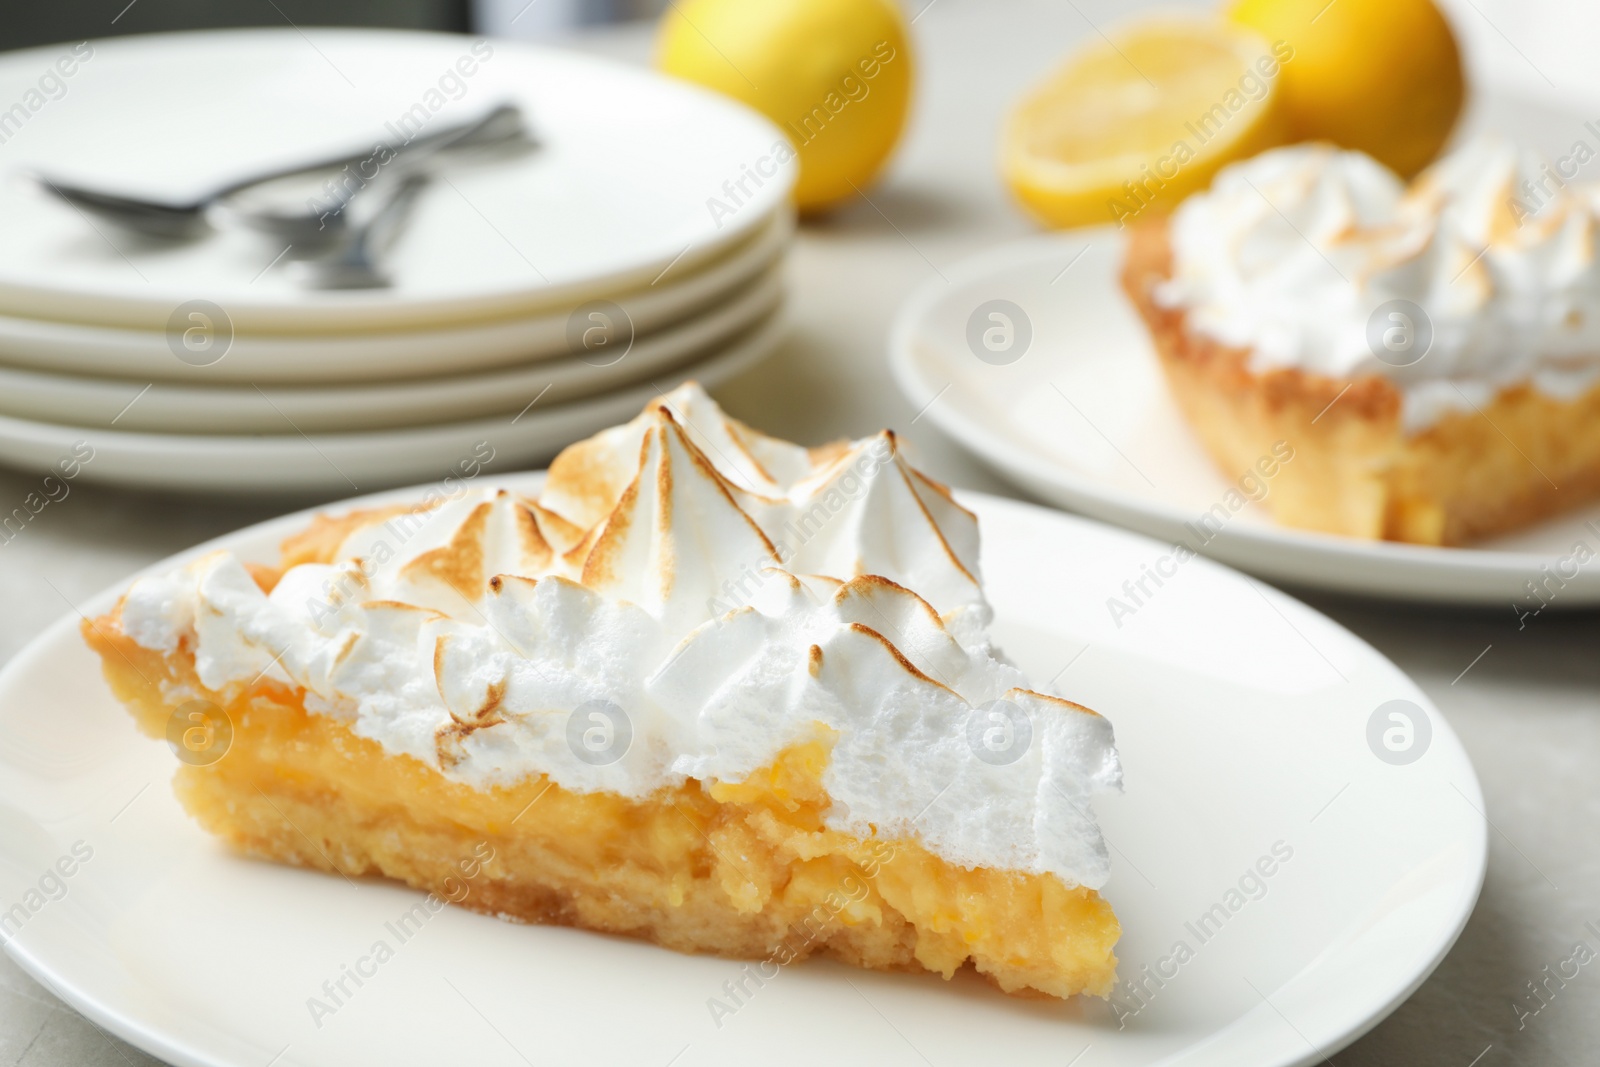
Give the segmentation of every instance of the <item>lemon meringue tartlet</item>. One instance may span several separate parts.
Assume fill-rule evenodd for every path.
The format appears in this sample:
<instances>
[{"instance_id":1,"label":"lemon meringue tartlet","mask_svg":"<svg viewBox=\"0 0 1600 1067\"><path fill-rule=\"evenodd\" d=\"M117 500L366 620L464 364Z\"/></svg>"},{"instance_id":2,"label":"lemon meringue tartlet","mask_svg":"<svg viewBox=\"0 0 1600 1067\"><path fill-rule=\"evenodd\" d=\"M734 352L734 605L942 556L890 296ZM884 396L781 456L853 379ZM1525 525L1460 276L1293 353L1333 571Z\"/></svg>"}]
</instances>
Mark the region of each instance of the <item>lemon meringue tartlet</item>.
<instances>
[{"instance_id":1,"label":"lemon meringue tartlet","mask_svg":"<svg viewBox=\"0 0 1600 1067\"><path fill-rule=\"evenodd\" d=\"M1110 724L1089 709L1037 691L990 646L974 516L906 462L892 433L811 450L762 435L728 417L692 383L662 397L631 422L570 447L555 460L536 500L497 488L435 492L415 503L320 517L284 543L275 566L245 563L224 551L137 581L111 612L83 627L113 688L147 734L179 739L176 795L200 825L245 853L348 875L382 874L491 915L642 937L672 949L783 962L818 953L861 967L952 973L968 964L1009 994L1110 994L1119 924L1099 892L1110 872L1090 798L1121 783ZM232 737L219 758L206 750L219 732Z\"/></svg>"},{"instance_id":2,"label":"lemon meringue tartlet","mask_svg":"<svg viewBox=\"0 0 1600 1067\"><path fill-rule=\"evenodd\" d=\"M1363 538L1452 546L1501 533L1590 501L1600 494L1600 264L1596 258L1596 190L1567 184L1558 169L1498 138L1480 137L1421 174L1409 185L1365 155L1312 144L1274 150L1223 171L1208 192L1190 198L1170 218L1147 221L1131 231L1122 284L1149 327L1173 394L1214 459L1231 479L1287 441L1296 458L1280 470L1266 504L1283 524Z\"/></svg>"}]
</instances>

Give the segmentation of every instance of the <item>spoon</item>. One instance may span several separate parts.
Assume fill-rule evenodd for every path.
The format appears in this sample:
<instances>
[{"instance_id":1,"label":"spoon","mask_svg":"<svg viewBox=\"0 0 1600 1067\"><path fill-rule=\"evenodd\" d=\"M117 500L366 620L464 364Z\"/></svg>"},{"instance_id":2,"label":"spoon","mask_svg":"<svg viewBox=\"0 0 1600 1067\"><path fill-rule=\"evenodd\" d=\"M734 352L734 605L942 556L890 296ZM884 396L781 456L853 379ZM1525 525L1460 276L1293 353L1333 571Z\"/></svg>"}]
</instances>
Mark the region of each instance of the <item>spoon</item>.
<instances>
[{"instance_id":1,"label":"spoon","mask_svg":"<svg viewBox=\"0 0 1600 1067\"><path fill-rule=\"evenodd\" d=\"M113 193L68 182L37 171L26 174L38 187L81 210L139 234L169 239L193 239L209 229L208 209L226 198L270 181L317 172L342 170L373 158L377 150L373 146L334 157L280 167L230 182L190 201L168 201ZM430 154L447 146L504 141L523 134L522 115L516 106L502 103L476 119L443 127L413 137L409 143L393 148L391 162L417 152ZM283 226L304 235L304 222L284 222ZM336 227L345 212L341 210L324 217ZM246 212L233 213L240 223L251 224ZM256 227L275 233L271 220Z\"/></svg>"},{"instance_id":2,"label":"spoon","mask_svg":"<svg viewBox=\"0 0 1600 1067\"><path fill-rule=\"evenodd\" d=\"M432 178L427 168L418 168L390 179L392 190L379 194L385 197L363 223L345 226L337 249L325 256L295 261L289 264L290 273L300 284L313 289L352 289L388 287L393 281L379 266L379 257L397 235L418 195Z\"/></svg>"}]
</instances>

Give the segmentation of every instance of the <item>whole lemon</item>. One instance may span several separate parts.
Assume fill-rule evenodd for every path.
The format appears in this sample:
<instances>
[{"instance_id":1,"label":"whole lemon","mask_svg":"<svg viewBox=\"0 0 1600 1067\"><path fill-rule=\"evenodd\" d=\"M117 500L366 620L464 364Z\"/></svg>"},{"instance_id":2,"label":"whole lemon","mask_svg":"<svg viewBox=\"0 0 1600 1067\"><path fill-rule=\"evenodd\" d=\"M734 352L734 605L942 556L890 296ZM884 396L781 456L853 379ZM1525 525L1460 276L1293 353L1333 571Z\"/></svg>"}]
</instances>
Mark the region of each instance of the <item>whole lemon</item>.
<instances>
[{"instance_id":1,"label":"whole lemon","mask_svg":"<svg viewBox=\"0 0 1600 1067\"><path fill-rule=\"evenodd\" d=\"M1293 54L1281 67L1282 94L1292 134L1297 140L1322 140L1366 152L1408 178L1428 164L1447 140L1462 107L1465 81L1457 43L1446 19L1430 0L1235 0L1229 17L1274 42L1284 42Z\"/></svg>"},{"instance_id":2,"label":"whole lemon","mask_svg":"<svg viewBox=\"0 0 1600 1067\"><path fill-rule=\"evenodd\" d=\"M889 157L903 130L911 96L913 63L902 15L893 0L676 0L663 17L657 41L657 64L662 70L713 89L748 104L779 124L798 150L800 171L794 197L801 211L823 210L867 186Z\"/></svg>"}]
</instances>

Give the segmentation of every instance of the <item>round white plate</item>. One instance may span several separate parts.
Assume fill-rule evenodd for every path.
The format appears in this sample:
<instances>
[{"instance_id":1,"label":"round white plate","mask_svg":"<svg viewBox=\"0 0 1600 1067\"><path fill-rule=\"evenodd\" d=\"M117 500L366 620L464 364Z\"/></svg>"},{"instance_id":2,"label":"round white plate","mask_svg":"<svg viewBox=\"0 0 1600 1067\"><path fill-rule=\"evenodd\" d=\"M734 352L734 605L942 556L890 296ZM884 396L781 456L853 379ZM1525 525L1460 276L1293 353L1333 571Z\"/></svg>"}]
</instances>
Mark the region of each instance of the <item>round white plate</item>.
<instances>
[{"instance_id":1,"label":"round white plate","mask_svg":"<svg viewBox=\"0 0 1600 1067\"><path fill-rule=\"evenodd\" d=\"M820 961L788 966L717 1021L707 1005L741 977L742 962L675 954L643 943L560 928L514 925L451 908L432 918L317 1026L306 1003L378 942L421 895L393 884L340 878L233 857L184 816L167 788L174 761L165 745L143 738L106 690L72 613L0 671L0 894L19 902L61 856L92 850L52 900L24 916L5 944L17 962L100 1025L181 1067L579 1063L807 1065L838 1060L887 1064L963 1063L1100 1067L1279 1067L1318 1063L1373 1025L1417 988L1450 947L1474 905L1487 859L1481 792L1461 744L1418 688L1375 650L1302 603L1201 559L1120 629L1107 619L1102 597L1164 549L1159 543L1037 507L972 494L984 527L984 564L1001 644L1036 680L1103 712L1115 723L1127 792L1096 803L1114 860L1106 893L1124 925L1118 1004L1008 999L968 972L947 983L935 976L867 973ZM1392 700L1409 701L1418 759L1400 766L1377 757L1366 740L1372 711ZM221 547L266 561L306 513L233 534L177 558ZM123 585L78 608L89 616L109 608ZM537 474L509 480L531 491Z\"/></svg>"},{"instance_id":2,"label":"round white plate","mask_svg":"<svg viewBox=\"0 0 1600 1067\"><path fill-rule=\"evenodd\" d=\"M1004 476L1047 501L1154 536L1204 553L1270 579L1338 591L1417 600L1522 606L1518 610L1600 603L1600 564L1579 562L1600 555L1600 505L1465 550L1365 541L1278 526L1259 504L1228 508L1230 490L1171 399L1146 328L1119 286L1123 238L1114 227L1030 239L996 248L943 271L946 278L925 286L902 308L891 336L891 365L903 392L932 421ZM994 363L978 358L968 340L969 324L981 306L997 299L1019 308L1012 344L1027 346L1011 363ZM1199 517L1221 504L1229 520L1199 529ZM1526 587L1529 580L1544 583L1545 595L1536 596Z\"/></svg>"},{"instance_id":3,"label":"round white plate","mask_svg":"<svg viewBox=\"0 0 1600 1067\"><path fill-rule=\"evenodd\" d=\"M784 296L782 263L775 265L714 310L634 340L631 346L601 349L591 357L541 361L518 368L382 384L286 388L272 387L220 387L65 377L0 368L0 413L37 421L160 433L293 434L300 432L341 432L433 424L517 410L546 386L567 401L618 389L712 351L774 311Z\"/></svg>"},{"instance_id":4,"label":"round white plate","mask_svg":"<svg viewBox=\"0 0 1600 1067\"><path fill-rule=\"evenodd\" d=\"M465 323L426 329L323 335L279 335L233 332L230 344L218 333L212 343L223 347L191 356L182 346L182 331L125 329L0 315L0 364L67 374L198 384L345 382L430 375L564 357L573 352L568 323L591 303L587 299L548 313L507 320ZM783 257L794 233L793 213L782 209L752 235L711 262L689 269L680 264L665 270L655 283L609 298L624 311L636 337L662 329L716 305Z\"/></svg>"},{"instance_id":5,"label":"round white plate","mask_svg":"<svg viewBox=\"0 0 1600 1067\"><path fill-rule=\"evenodd\" d=\"M0 146L0 172L31 168L108 190L177 199L277 165L396 137L392 130L468 119L505 100L521 106L540 147L513 160L452 166L426 188L386 264L397 277L393 289L307 293L272 263L283 249L246 232L224 232L198 242L155 244L124 237L17 181L0 186L0 216L7 224L0 250L0 313L161 330L179 304L202 298L224 307L238 330L314 331L378 329L520 315L647 284L672 262L689 268L752 231L786 201L796 164L775 159L785 135L756 112L711 92L653 72L559 50L442 34L286 28L138 36L92 42L86 58L65 44L7 54L0 62L0 100L25 100L48 72L66 89L37 107ZM58 59L74 68L69 78L53 73Z\"/></svg>"},{"instance_id":6,"label":"round white plate","mask_svg":"<svg viewBox=\"0 0 1600 1067\"><path fill-rule=\"evenodd\" d=\"M459 463L492 454L501 468L530 465L548 459L572 441L632 417L653 397L692 377L709 387L757 363L781 340L785 325L781 309L713 355L617 391L568 402L558 389L529 386L523 407L500 416L407 429L335 434L208 435L140 433L44 423L0 416L0 461L23 469L50 470L82 441L93 450L93 459L81 468L81 479L143 488L215 493L359 491L451 471Z\"/></svg>"}]
</instances>

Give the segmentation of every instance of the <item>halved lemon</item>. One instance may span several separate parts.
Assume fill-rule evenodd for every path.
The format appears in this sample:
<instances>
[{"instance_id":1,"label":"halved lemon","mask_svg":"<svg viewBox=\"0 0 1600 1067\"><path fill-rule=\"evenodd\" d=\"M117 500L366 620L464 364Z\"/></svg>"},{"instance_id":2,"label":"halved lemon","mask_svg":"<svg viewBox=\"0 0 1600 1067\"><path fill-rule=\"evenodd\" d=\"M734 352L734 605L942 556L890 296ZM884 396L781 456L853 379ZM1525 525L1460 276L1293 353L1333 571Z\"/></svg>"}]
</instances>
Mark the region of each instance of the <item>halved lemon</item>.
<instances>
[{"instance_id":1,"label":"halved lemon","mask_svg":"<svg viewBox=\"0 0 1600 1067\"><path fill-rule=\"evenodd\" d=\"M1164 19L1137 23L1091 43L1018 103L1005 126L1002 147L1002 173L1014 195L1037 217L1051 226L1070 226L1129 221L1150 211L1168 211L1191 192L1204 188L1221 166L1287 142L1289 133L1279 93L1279 70L1293 55L1292 46L1271 42L1244 28L1205 20Z\"/></svg>"}]
</instances>

